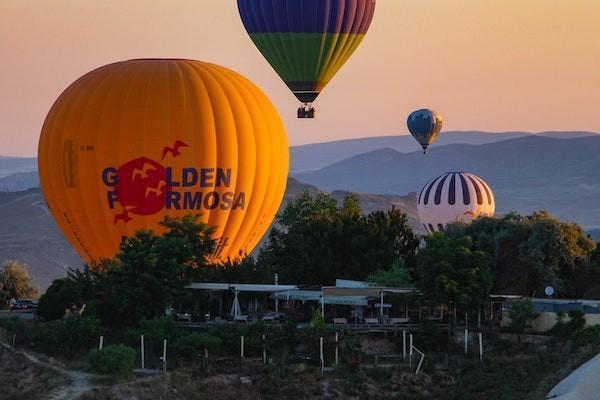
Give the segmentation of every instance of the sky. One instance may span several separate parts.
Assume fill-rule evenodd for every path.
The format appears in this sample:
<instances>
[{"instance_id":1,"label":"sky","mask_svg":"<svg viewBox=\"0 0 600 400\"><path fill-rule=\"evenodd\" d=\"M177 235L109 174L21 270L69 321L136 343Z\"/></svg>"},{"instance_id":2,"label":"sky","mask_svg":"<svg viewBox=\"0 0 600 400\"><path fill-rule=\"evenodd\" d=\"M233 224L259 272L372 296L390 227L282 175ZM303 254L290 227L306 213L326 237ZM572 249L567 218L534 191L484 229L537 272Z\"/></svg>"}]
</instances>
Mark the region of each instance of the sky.
<instances>
[{"instance_id":1,"label":"sky","mask_svg":"<svg viewBox=\"0 0 600 400\"><path fill-rule=\"evenodd\" d=\"M62 90L83 74L104 64L127 59L158 57L190 58L217 63L238 71L259 85L273 101L284 120L291 145L370 136L406 134L406 116L415 109L426 107L439 111L444 116L444 130L524 131L567 130L600 131L600 0L378 0L372 25L362 44L317 100L317 119L299 120L295 118L298 103L251 42L240 21L235 0L0 0L0 155L31 156L36 154L39 134L45 115Z\"/></svg>"}]
</instances>

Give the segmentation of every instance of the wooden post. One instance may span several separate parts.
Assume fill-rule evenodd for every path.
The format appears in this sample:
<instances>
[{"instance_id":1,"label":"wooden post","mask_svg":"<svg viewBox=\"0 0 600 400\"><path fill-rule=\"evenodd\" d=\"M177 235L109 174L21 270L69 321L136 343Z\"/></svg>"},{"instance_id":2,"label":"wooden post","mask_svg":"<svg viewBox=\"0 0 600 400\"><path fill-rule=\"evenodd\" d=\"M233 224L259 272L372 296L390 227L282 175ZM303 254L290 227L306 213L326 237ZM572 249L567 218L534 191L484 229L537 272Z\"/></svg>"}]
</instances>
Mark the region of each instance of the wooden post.
<instances>
[{"instance_id":1,"label":"wooden post","mask_svg":"<svg viewBox=\"0 0 600 400\"><path fill-rule=\"evenodd\" d=\"M323 375L324 373L324 357L323 352L324 338L322 337L320 337L320 353L321 371Z\"/></svg>"},{"instance_id":2,"label":"wooden post","mask_svg":"<svg viewBox=\"0 0 600 400\"><path fill-rule=\"evenodd\" d=\"M339 342L339 335L337 331L335 334L335 343L336 341L335 350L335 365L338 365L339 361L339 348L338 344Z\"/></svg>"},{"instance_id":3,"label":"wooden post","mask_svg":"<svg viewBox=\"0 0 600 400\"><path fill-rule=\"evenodd\" d=\"M144 339L144 335L141 335L140 340L141 358L141 368L144 369L145 369L145 350Z\"/></svg>"},{"instance_id":4,"label":"wooden post","mask_svg":"<svg viewBox=\"0 0 600 400\"><path fill-rule=\"evenodd\" d=\"M409 336L409 367L413 368L412 367L412 363L413 349L413 336L411 333Z\"/></svg>"},{"instance_id":5,"label":"wooden post","mask_svg":"<svg viewBox=\"0 0 600 400\"><path fill-rule=\"evenodd\" d=\"M244 336L241 336L241 343L240 352L241 360L245 359L244 358Z\"/></svg>"},{"instance_id":6,"label":"wooden post","mask_svg":"<svg viewBox=\"0 0 600 400\"><path fill-rule=\"evenodd\" d=\"M164 339L163 344L163 372L166 372L167 368L167 339Z\"/></svg>"},{"instance_id":7,"label":"wooden post","mask_svg":"<svg viewBox=\"0 0 600 400\"><path fill-rule=\"evenodd\" d=\"M483 333L479 332L479 349L480 361L482 361L483 357L483 349L482 334Z\"/></svg>"},{"instance_id":8,"label":"wooden post","mask_svg":"<svg viewBox=\"0 0 600 400\"><path fill-rule=\"evenodd\" d=\"M265 334L262 335L263 347L263 364L267 364L266 344L266 338Z\"/></svg>"},{"instance_id":9,"label":"wooden post","mask_svg":"<svg viewBox=\"0 0 600 400\"><path fill-rule=\"evenodd\" d=\"M16 333L14 333L13 336L12 341L12 345L13 349L15 348L16 340Z\"/></svg>"},{"instance_id":10,"label":"wooden post","mask_svg":"<svg viewBox=\"0 0 600 400\"><path fill-rule=\"evenodd\" d=\"M103 336L100 336L99 345L99 350L102 350L103 348Z\"/></svg>"},{"instance_id":11,"label":"wooden post","mask_svg":"<svg viewBox=\"0 0 600 400\"><path fill-rule=\"evenodd\" d=\"M468 353L468 329L465 329L464 334L464 351L466 357Z\"/></svg>"},{"instance_id":12,"label":"wooden post","mask_svg":"<svg viewBox=\"0 0 600 400\"><path fill-rule=\"evenodd\" d=\"M406 360L406 330L403 330L403 359Z\"/></svg>"}]
</instances>

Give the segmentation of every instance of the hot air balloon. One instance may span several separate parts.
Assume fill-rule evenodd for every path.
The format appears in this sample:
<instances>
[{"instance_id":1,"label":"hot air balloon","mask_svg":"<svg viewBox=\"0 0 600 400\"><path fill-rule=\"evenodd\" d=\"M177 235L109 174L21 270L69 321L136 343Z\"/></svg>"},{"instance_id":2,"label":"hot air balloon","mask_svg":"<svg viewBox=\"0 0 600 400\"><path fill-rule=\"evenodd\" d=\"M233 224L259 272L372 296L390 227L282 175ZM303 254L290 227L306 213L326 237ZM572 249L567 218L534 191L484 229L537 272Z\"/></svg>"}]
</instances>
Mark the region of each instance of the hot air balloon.
<instances>
[{"instance_id":1,"label":"hot air balloon","mask_svg":"<svg viewBox=\"0 0 600 400\"><path fill-rule=\"evenodd\" d=\"M452 222L458 222L469 223L474 219L481 216L493 216L495 211L495 203L492 191L488 185L480 178L472 174L464 172L448 172L428 182L421 190L418 198L417 209L420 221L428 233L443 231L445 225Z\"/></svg>"},{"instance_id":2,"label":"hot air balloon","mask_svg":"<svg viewBox=\"0 0 600 400\"><path fill-rule=\"evenodd\" d=\"M363 39L371 23L375 8L376 0L238 0L238 9L245 28L256 46L285 83L303 105L298 110L298 118L314 118L314 108L311 104L355 50Z\"/></svg>"},{"instance_id":3,"label":"hot air balloon","mask_svg":"<svg viewBox=\"0 0 600 400\"><path fill-rule=\"evenodd\" d=\"M407 120L407 126L412 135L423 148L423 153L425 153L428 146L435 141L442 128L442 118L440 114L430 109L421 109L411 113Z\"/></svg>"},{"instance_id":4,"label":"hot air balloon","mask_svg":"<svg viewBox=\"0 0 600 400\"><path fill-rule=\"evenodd\" d=\"M115 256L123 236L130 236L142 228L161 232L159 224L166 216L201 215L201 220L216 228L217 247L212 260L235 259L253 249L270 225L284 194L288 170L288 146L283 124L274 106L258 87L239 74L221 66L193 60L143 59L115 63L97 69L78 79L63 92L51 108L42 128L39 145L39 169L42 189L49 208L62 231L84 260L88 262Z\"/></svg>"}]
</instances>

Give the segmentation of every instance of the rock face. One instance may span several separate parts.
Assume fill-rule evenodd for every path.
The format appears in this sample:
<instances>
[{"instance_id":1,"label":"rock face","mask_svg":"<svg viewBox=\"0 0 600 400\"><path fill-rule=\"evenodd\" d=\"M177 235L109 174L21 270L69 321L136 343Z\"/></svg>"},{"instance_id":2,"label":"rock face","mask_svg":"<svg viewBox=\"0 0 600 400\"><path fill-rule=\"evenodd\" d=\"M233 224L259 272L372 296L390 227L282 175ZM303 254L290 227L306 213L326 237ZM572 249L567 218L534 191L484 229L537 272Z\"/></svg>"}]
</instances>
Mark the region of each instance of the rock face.
<instances>
[{"instance_id":1,"label":"rock face","mask_svg":"<svg viewBox=\"0 0 600 400\"><path fill-rule=\"evenodd\" d=\"M62 234L51 216L39 189L31 189L23 192L7 193L0 193L0 218L2 222L0 230L0 264L13 258L27 264L29 270L35 281L43 290L55 279L66 275L68 268L81 268L82 262L80 258L71 247Z\"/></svg>"}]
</instances>

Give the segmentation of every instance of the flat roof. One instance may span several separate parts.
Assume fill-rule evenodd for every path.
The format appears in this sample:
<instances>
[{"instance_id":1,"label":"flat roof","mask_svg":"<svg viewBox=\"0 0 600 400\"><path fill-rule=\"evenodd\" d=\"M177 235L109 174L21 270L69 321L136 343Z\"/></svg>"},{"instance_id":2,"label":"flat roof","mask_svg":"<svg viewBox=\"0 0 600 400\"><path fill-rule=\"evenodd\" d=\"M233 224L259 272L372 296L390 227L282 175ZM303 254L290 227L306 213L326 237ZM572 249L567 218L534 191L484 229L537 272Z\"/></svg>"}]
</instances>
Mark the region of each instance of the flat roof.
<instances>
[{"instance_id":1,"label":"flat roof","mask_svg":"<svg viewBox=\"0 0 600 400\"><path fill-rule=\"evenodd\" d=\"M196 290L209 290L220 291L235 290L243 292L276 292L292 290L297 290L297 285L284 285L262 284L250 284L228 283L203 283L196 282L188 285L186 288Z\"/></svg>"}]
</instances>

